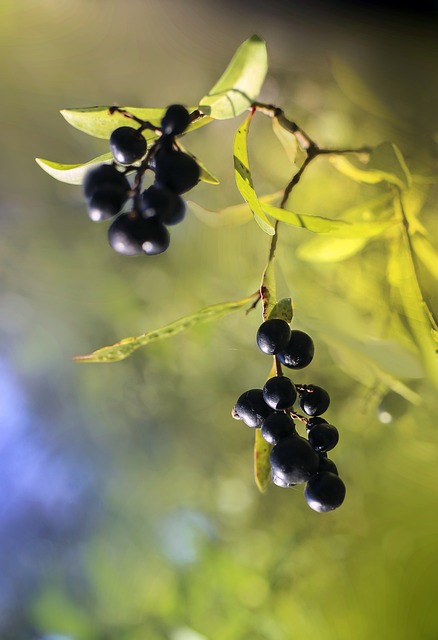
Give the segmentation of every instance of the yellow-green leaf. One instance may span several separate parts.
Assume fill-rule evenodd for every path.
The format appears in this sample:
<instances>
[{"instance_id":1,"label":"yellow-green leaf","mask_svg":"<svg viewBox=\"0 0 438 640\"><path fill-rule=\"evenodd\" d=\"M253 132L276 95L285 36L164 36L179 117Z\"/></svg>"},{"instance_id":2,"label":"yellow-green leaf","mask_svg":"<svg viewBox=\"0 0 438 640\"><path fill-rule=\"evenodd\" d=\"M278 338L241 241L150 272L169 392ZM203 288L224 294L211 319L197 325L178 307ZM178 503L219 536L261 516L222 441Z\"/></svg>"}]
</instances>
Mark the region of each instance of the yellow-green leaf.
<instances>
[{"instance_id":1,"label":"yellow-green leaf","mask_svg":"<svg viewBox=\"0 0 438 640\"><path fill-rule=\"evenodd\" d=\"M202 221L212 227L232 226L236 226L244 224L252 220L253 216L250 207L246 202L228 206L220 209L213 209L207 208L192 201L187 201L187 204L191 211ZM259 197L259 201L269 203L273 202L281 196L282 190L275 193L264 195Z\"/></svg>"},{"instance_id":2,"label":"yellow-green leaf","mask_svg":"<svg viewBox=\"0 0 438 640\"><path fill-rule=\"evenodd\" d=\"M265 441L261 434L261 429L255 429L254 458L254 476L257 487L262 493L265 492L271 479L270 453L272 449L271 445ZM273 363L268 379L276 375L275 363Z\"/></svg>"},{"instance_id":3,"label":"yellow-green leaf","mask_svg":"<svg viewBox=\"0 0 438 640\"><path fill-rule=\"evenodd\" d=\"M78 164L63 164L40 158L36 158L36 161L43 170L57 180L66 183L76 185L81 185L85 175L93 166L97 166L99 164L112 162L113 158L112 154L108 152L86 163Z\"/></svg>"},{"instance_id":4,"label":"yellow-green leaf","mask_svg":"<svg viewBox=\"0 0 438 640\"><path fill-rule=\"evenodd\" d=\"M276 289L275 266L275 259L273 254L271 254L263 273L260 288L260 295L262 303L262 309L263 321L268 319L276 304Z\"/></svg>"},{"instance_id":5,"label":"yellow-green leaf","mask_svg":"<svg viewBox=\"0 0 438 640\"><path fill-rule=\"evenodd\" d=\"M438 253L428 240L416 233L412 238L412 243L415 253L434 278L438 280Z\"/></svg>"},{"instance_id":6,"label":"yellow-green leaf","mask_svg":"<svg viewBox=\"0 0 438 640\"><path fill-rule=\"evenodd\" d=\"M275 116L271 119L272 123L272 127L275 134L282 146L290 162L294 165L296 165L298 149L299 149L297 139L293 132L292 132L284 126L282 124L278 117Z\"/></svg>"},{"instance_id":7,"label":"yellow-green leaf","mask_svg":"<svg viewBox=\"0 0 438 640\"><path fill-rule=\"evenodd\" d=\"M82 356L78 356L73 359L79 362L94 363L107 363L120 361L128 357L139 348L150 344L154 342L172 337L202 322L216 320L254 301L260 295L257 293L236 301L221 303L207 307L191 315L184 317L156 330L149 331L138 336L126 338L112 345L101 348L89 354Z\"/></svg>"},{"instance_id":8,"label":"yellow-green leaf","mask_svg":"<svg viewBox=\"0 0 438 640\"><path fill-rule=\"evenodd\" d=\"M254 35L243 43L237 50L224 73L206 96L201 99L199 109L204 113L214 119L226 119L236 117L245 111L257 98L266 75L268 67L266 44L260 37Z\"/></svg>"},{"instance_id":9,"label":"yellow-green leaf","mask_svg":"<svg viewBox=\"0 0 438 640\"><path fill-rule=\"evenodd\" d=\"M298 247L296 253L299 259L309 262L321 263L340 262L356 254L366 245L368 238L338 238L316 237Z\"/></svg>"},{"instance_id":10,"label":"yellow-green leaf","mask_svg":"<svg viewBox=\"0 0 438 640\"><path fill-rule=\"evenodd\" d=\"M61 110L61 114L72 126L89 135L103 139L109 139L113 130L121 126L127 126L138 128L139 125L133 120L116 111L111 114L110 110L110 106L97 106L93 107L68 109ZM159 127L166 108L149 108L127 107L119 107L140 119L149 122L153 125ZM209 123L212 119L204 116L195 121L188 127L187 132L197 129ZM158 136L152 131L144 131L144 135L148 141L154 141ZM188 107L189 112L195 111L197 107Z\"/></svg>"},{"instance_id":11,"label":"yellow-green leaf","mask_svg":"<svg viewBox=\"0 0 438 640\"><path fill-rule=\"evenodd\" d=\"M256 221L263 231L269 235L275 235L275 229L266 217L263 211L262 206L255 192L250 171L247 148L247 136L252 114L250 114L243 124L239 128L236 133L234 141L234 170L236 184L242 196L249 206L254 216Z\"/></svg>"},{"instance_id":12,"label":"yellow-green leaf","mask_svg":"<svg viewBox=\"0 0 438 640\"><path fill-rule=\"evenodd\" d=\"M272 309L269 315L269 319L280 319L284 320L288 323L292 322L293 314L293 309L292 302L291 298L283 298L276 303Z\"/></svg>"}]
</instances>

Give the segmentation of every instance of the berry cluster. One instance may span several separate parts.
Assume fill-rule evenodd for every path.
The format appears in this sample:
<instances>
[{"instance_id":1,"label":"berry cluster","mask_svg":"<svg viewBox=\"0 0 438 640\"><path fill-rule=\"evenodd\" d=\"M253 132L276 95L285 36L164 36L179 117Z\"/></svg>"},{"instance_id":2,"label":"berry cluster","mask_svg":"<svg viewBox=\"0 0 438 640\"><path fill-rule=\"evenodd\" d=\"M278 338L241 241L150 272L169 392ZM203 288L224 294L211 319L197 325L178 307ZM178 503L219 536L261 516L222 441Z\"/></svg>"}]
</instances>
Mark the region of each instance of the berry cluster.
<instances>
[{"instance_id":1,"label":"berry cluster","mask_svg":"<svg viewBox=\"0 0 438 640\"><path fill-rule=\"evenodd\" d=\"M88 206L88 215L92 221L98 222L115 217L108 230L109 244L116 252L128 256L161 254L169 247L170 237L167 227L177 224L183 220L185 215L185 203L180 196L194 187L200 179L200 169L196 160L178 147L176 136L182 134L191 122L191 114L181 105L175 104L168 108L158 128L117 107L112 108L111 112L119 111L139 124L139 129L127 126L119 127L112 132L109 142L114 161L111 165L104 164L90 170L85 177L83 189ZM160 136L148 149L146 139L142 133L147 129L151 129ZM155 175L153 184L142 191L142 180L147 170L151 170ZM132 187L126 175L135 171L135 175ZM122 211L130 198L133 202L126 210Z\"/></svg>"},{"instance_id":2,"label":"berry cluster","mask_svg":"<svg viewBox=\"0 0 438 640\"><path fill-rule=\"evenodd\" d=\"M281 365L291 369L302 369L312 361L314 354L314 344L309 335L299 330L291 330L289 325L284 319L272 318L262 323L257 332L257 344L261 351L275 357L276 375L267 380L263 389L250 389L239 397L233 411L233 417L241 420L248 426L261 429L261 435L272 447L270 458L272 481L280 487L288 487L307 482L304 493L308 505L316 511L323 512L335 509L341 505L345 497L345 485L339 477L335 463L327 457L327 452L335 448L339 438L338 430L320 416L329 408L330 398L326 390L316 385L295 384L282 373ZM295 427L296 419L306 424L307 439L299 435ZM292 407L297 401L305 416L296 413Z\"/></svg>"}]
</instances>

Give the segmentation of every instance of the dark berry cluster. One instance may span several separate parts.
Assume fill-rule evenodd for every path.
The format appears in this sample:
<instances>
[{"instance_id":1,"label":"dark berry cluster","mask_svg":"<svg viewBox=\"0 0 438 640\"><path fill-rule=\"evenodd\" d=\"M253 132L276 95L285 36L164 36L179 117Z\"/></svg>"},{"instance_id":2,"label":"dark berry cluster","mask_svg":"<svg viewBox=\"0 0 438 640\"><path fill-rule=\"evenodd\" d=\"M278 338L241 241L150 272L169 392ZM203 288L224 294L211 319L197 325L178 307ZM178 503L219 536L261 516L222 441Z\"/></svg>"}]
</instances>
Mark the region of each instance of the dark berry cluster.
<instances>
[{"instance_id":1,"label":"dark berry cluster","mask_svg":"<svg viewBox=\"0 0 438 640\"><path fill-rule=\"evenodd\" d=\"M248 426L261 429L261 435L272 447L270 454L272 481L280 487L290 487L302 483L307 483L304 493L308 505L316 511L323 512L335 509L341 505L345 497L345 485L339 477L336 465L326 454L338 444L339 435L337 428L320 416L329 408L330 398L326 390L316 385L295 384L289 378L282 374L281 365L291 369L301 369L312 361L314 354L314 344L309 335L301 331L291 330L289 325L284 319L272 318L262 323L257 332L257 343L261 351L275 357L276 375L268 379L263 388L246 391L239 397L233 411L233 417L241 420ZM295 424L297 420L305 423L307 438L303 437L297 432ZM294 409L296 402L305 415L298 414Z\"/></svg>"},{"instance_id":2,"label":"dark berry cluster","mask_svg":"<svg viewBox=\"0 0 438 640\"><path fill-rule=\"evenodd\" d=\"M88 207L88 214L92 221L98 222L115 217L108 230L109 245L118 253L128 256L160 254L168 248L170 241L168 227L183 221L185 214L185 202L180 196L194 187L200 179L200 168L195 159L177 146L176 137L185 131L191 120L189 112L181 104L170 105L163 117L159 128L137 118L131 114L115 107L111 111L119 111L139 124L139 129L128 126L119 127L112 132L109 142L114 161L111 165L104 164L90 170L85 177L83 188ZM143 132L149 128L159 134L159 138L148 148ZM142 183L147 170L153 171L154 183L143 191ZM132 187L127 178L127 174L135 172ZM124 206L131 200L129 207Z\"/></svg>"}]
</instances>

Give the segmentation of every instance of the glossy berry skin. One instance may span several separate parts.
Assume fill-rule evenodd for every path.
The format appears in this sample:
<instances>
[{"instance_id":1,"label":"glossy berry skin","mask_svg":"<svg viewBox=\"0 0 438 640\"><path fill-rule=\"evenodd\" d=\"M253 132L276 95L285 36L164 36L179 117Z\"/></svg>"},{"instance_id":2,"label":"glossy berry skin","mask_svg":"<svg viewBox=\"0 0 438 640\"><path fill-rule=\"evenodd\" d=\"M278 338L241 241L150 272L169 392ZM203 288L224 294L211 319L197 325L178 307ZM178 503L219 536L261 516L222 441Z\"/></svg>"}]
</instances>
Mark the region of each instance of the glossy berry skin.
<instances>
[{"instance_id":1,"label":"glossy berry skin","mask_svg":"<svg viewBox=\"0 0 438 640\"><path fill-rule=\"evenodd\" d=\"M257 332L256 341L258 346L261 351L269 355L274 355L283 349L289 342L291 331L288 323L281 319L273 319L275 318L267 320L261 324Z\"/></svg>"},{"instance_id":2,"label":"glossy berry skin","mask_svg":"<svg viewBox=\"0 0 438 640\"><path fill-rule=\"evenodd\" d=\"M278 353L278 357L281 363L285 366L292 369L301 369L309 365L314 356L314 343L308 334L299 330L292 330L288 344Z\"/></svg>"},{"instance_id":3,"label":"glossy berry skin","mask_svg":"<svg viewBox=\"0 0 438 640\"><path fill-rule=\"evenodd\" d=\"M83 190L85 198L89 200L96 191L105 188L110 185L119 189L126 194L130 191L130 185L126 177L112 165L103 164L89 170L86 174L83 183Z\"/></svg>"},{"instance_id":4,"label":"glossy berry skin","mask_svg":"<svg viewBox=\"0 0 438 640\"><path fill-rule=\"evenodd\" d=\"M290 379L284 376L276 376L268 379L263 388L263 396L266 403L273 409L277 411L289 408L293 405L297 397L297 392L295 386Z\"/></svg>"},{"instance_id":5,"label":"glossy berry skin","mask_svg":"<svg viewBox=\"0 0 438 640\"><path fill-rule=\"evenodd\" d=\"M282 488L288 488L296 486L296 483L289 483L285 481L279 477L272 475L272 482L276 485Z\"/></svg>"},{"instance_id":6,"label":"glossy berry skin","mask_svg":"<svg viewBox=\"0 0 438 640\"><path fill-rule=\"evenodd\" d=\"M127 200L126 192L121 189L118 185L107 184L102 187L97 189L93 194L88 201L88 215L93 222L100 222L108 219L118 214Z\"/></svg>"},{"instance_id":7,"label":"glossy berry skin","mask_svg":"<svg viewBox=\"0 0 438 640\"><path fill-rule=\"evenodd\" d=\"M291 417L283 412L274 412L264 420L261 426L261 435L270 445L275 445L283 438L293 435L295 432L295 426Z\"/></svg>"},{"instance_id":8,"label":"glossy berry skin","mask_svg":"<svg viewBox=\"0 0 438 640\"><path fill-rule=\"evenodd\" d=\"M263 393L261 389L252 389L243 393L238 399L235 406L235 412L246 425L254 428L261 427L264 420L266 418L272 413L272 409L266 404L263 398Z\"/></svg>"},{"instance_id":9,"label":"glossy berry skin","mask_svg":"<svg viewBox=\"0 0 438 640\"><path fill-rule=\"evenodd\" d=\"M111 225L108 231L108 240L110 245L116 252L126 256L136 256L144 253L148 255L155 255L163 252L168 248L170 241L169 233L164 225L154 218L145 220L131 214L121 214Z\"/></svg>"},{"instance_id":10,"label":"glossy berry skin","mask_svg":"<svg viewBox=\"0 0 438 640\"><path fill-rule=\"evenodd\" d=\"M339 440L339 432L335 426L328 424L321 423L316 425L309 431L308 436L309 442L315 450L315 451L323 453L332 450L337 444Z\"/></svg>"},{"instance_id":11,"label":"glossy berry skin","mask_svg":"<svg viewBox=\"0 0 438 640\"><path fill-rule=\"evenodd\" d=\"M140 160L145 156L147 148L146 140L139 130L127 126L123 126L114 130L111 134L109 142L110 148L114 158L119 164L130 165Z\"/></svg>"},{"instance_id":12,"label":"glossy berry skin","mask_svg":"<svg viewBox=\"0 0 438 640\"><path fill-rule=\"evenodd\" d=\"M335 474L331 472L320 472L311 477L306 486L304 493L305 498L309 506L314 510L318 512L325 512L333 510L339 507L344 501L346 493L346 489L342 480Z\"/></svg>"},{"instance_id":13,"label":"glossy berry skin","mask_svg":"<svg viewBox=\"0 0 438 640\"><path fill-rule=\"evenodd\" d=\"M298 435L293 436L283 439L273 447L270 456L272 475L287 484L297 484L305 482L317 471L319 463L319 457L309 444L307 440Z\"/></svg>"},{"instance_id":14,"label":"glossy berry skin","mask_svg":"<svg viewBox=\"0 0 438 640\"><path fill-rule=\"evenodd\" d=\"M177 194L181 194L186 192L193 188L198 183L200 176L200 169L198 164L192 157L185 153L178 150L166 150L162 149L155 155L155 172L156 182L157 184L170 190Z\"/></svg>"},{"instance_id":15,"label":"glossy berry skin","mask_svg":"<svg viewBox=\"0 0 438 640\"><path fill-rule=\"evenodd\" d=\"M326 422L328 421L323 418L319 416L315 416L308 419L306 425L306 429L308 433L311 429L318 424L329 424Z\"/></svg>"},{"instance_id":16,"label":"glossy berry skin","mask_svg":"<svg viewBox=\"0 0 438 640\"><path fill-rule=\"evenodd\" d=\"M185 203L182 198L169 190L156 185L152 185L143 192L141 202L141 214L143 218L157 217L164 224L168 226L177 224L184 219L186 210Z\"/></svg>"},{"instance_id":17,"label":"glossy berry skin","mask_svg":"<svg viewBox=\"0 0 438 640\"><path fill-rule=\"evenodd\" d=\"M329 394L322 388L316 385L308 385L306 390L301 391L299 403L302 410L309 416L317 416L323 413L328 409L330 402Z\"/></svg>"},{"instance_id":18,"label":"glossy berry skin","mask_svg":"<svg viewBox=\"0 0 438 640\"><path fill-rule=\"evenodd\" d=\"M184 106L179 104L175 104L168 107L166 112L161 122L162 133L168 136L175 136L183 133L190 123L190 114Z\"/></svg>"},{"instance_id":19,"label":"glossy berry skin","mask_svg":"<svg viewBox=\"0 0 438 640\"><path fill-rule=\"evenodd\" d=\"M338 471L336 465L332 460L327 457L324 457L320 455L319 465L317 473L329 472L333 473L338 476Z\"/></svg>"}]
</instances>

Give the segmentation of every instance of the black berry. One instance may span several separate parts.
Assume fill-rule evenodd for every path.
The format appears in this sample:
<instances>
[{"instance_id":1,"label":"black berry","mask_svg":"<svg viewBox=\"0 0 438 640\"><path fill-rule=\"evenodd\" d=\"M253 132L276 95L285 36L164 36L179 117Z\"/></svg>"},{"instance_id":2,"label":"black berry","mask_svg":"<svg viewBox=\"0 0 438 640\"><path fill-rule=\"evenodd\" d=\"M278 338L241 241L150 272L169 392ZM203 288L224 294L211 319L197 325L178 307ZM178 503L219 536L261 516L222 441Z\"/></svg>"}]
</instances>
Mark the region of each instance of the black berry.
<instances>
[{"instance_id":1,"label":"black berry","mask_svg":"<svg viewBox=\"0 0 438 640\"><path fill-rule=\"evenodd\" d=\"M276 376L268 379L263 388L263 396L266 403L275 410L277 411L289 408L293 405L297 397L297 391L294 385L290 379L284 376Z\"/></svg>"},{"instance_id":2,"label":"black berry","mask_svg":"<svg viewBox=\"0 0 438 640\"><path fill-rule=\"evenodd\" d=\"M198 183L200 175L200 169L198 164L192 157L185 153L177 150L160 150L155 157L155 171L156 181L160 186L165 187L178 194L181 194L191 189Z\"/></svg>"},{"instance_id":3,"label":"black berry","mask_svg":"<svg viewBox=\"0 0 438 640\"><path fill-rule=\"evenodd\" d=\"M273 355L284 349L289 341L291 333L289 325L285 320L279 319L269 319L262 323L257 332L256 340L258 346L261 351L269 355Z\"/></svg>"},{"instance_id":4,"label":"black berry","mask_svg":"<svg viewBox=\"0 0 438 640\"><path fill-rule=\"evenodd\" d=\"M335 426L328 424L321 423L316 425L309 431L308 440L314 449L319 452L326 452L332 450L337 444L339 440L339 434L337 429Z\"/></svg>"},{"instance_id":5,"label":"black berry","mask_svg":"<svg viewBox=\"0 0 438 640\"><path fill-rule=\"evenodd\" d=\"M321 423L327 424L327 420L319 416L315 416L308 419L306 425L306 429L308 433L312 428L318 424L323 424Z\"/></svg>"},{"instance_id":6,"label":"black berry","mask_svg":"<svg viewBox=\"0 0 438 640\"><path fill-rule=\"evenodd\" d=\"M266 418L272 413L272 409L266 404L263 398L263 393L261 389L252 389L243 393L236 402L235 411L242 421L247 425L251 427L261 427L264 420Z\"/></svg>"},{"instance_id":7,"label":"black berry","mask_svg":"<svg viewBox=\"0 0 438 640\"><path fill-rule=\"evenodd\" d=\"M283 439L273 447L270 456L272 475L288 484L296 484L306 482L317 470L319 463L319 457L306 440L297 434L293 436Z\"/></svg>"},{"instance_id":8,"label":"black berry","mask_svg":"<svg viewBox=\"0 0 438 640\"><path fill-rule=\"evenodd\" d=\"M122 173L118 171L114 165L109 165L103 164L89 170L85 176L83 184L83 191L86 199L89 200L96 190L105 188L108 185L120 188L120 190L127 194L130 189L130 185L126 177Z\"/></svg>"},{"instance_id":9,"label":"black berry","mask_svg":"<svg viewBox=\"0 0 438 640\"><path fill-rule=\"evenodd\" d=\"M88 201L88 215L93 222L99 222L110 218L118 214L127 200L127 196L126 191L122 190L119 185L105 184L104 186L97 189L93 194Z\"/></svg>"},{"instance_id":10,"label":"black berry","mask_svg":"<svg viewBox=\"0 0 438 640\"><path fill-rule=\"evenodd\" d=\"M314 344L309 335L302 331L298 330L292 330L288 344L278 352L278 357L281 363L288 368L299 369L306 367L312 361L314 354Z\"/></svg>"},{"instance_id":11,"label":"black berry","mask_svg":"<svg viewBox=\"0 0 438 640\"><path fill-rule=\"evenodd\" d=\"M304 492L305 498L309 506L314 510L318 512L325 512L333 510L339 507L344 501L346 490L344 483L337 475L331 472L320 472L311 477L307 484Z\"/></svg>"},{"instance_id":12,"label":"black berry","mask_svg":"<svg viewBox=\"0 0 438 640\"><path fill-rule=\"evenodd\" d=\"M290 436L294 434L295 428L294 422L290 416L283 412L274 412L263 421L261 428L261 435L267 442L273 445L277 444L282 438Z\"/></svg>"},{"instance_id":13,"label":"black berry","mask_svg":"<svg viewBox=\"0 0 438 640\"><path fill-rule=\"evenodd\" d=\"M179 104L176 104L169 106L161 122L162 133L168 136L175 136L183 133L190 123L190 114L184 106Z\"/></svg>"},{"instance_id":14,"label":"black berry","mask_svg":"<svg viewBox=\"0 0 438 640\"><path fill-rule=\"evenodd\" d=\"M276 485L282 488L288 488L296 486L296 483L289 483L279 477L272 475L272 482Z\"/></svg>"},{"instance_id":15,"label":"black berry","mask_svg":"<svg viewBox=\"0 0 438 640\"><path fill-rule=\"evenodd\" d=\"M338 476L338 471L336 465L332 460L325 456L321 455L320 456L319 465L317 473L329 472L333 473Z\"/></svg>"},{"instance_id":16,"label":"black berry","mask_svg":"<svg viewBox=\"0 0 438 640\"><path fill-rule=\"evenodd\" d=\"M128 165L132 164L138 161L146 154L147 146L146 140L139 130L127 126L123 126L114 130L111 134L109 142L110 149L116 161L121 164Z\"/></svg>"},{"instance_id":17,"label":"black berry","mask_svg":"<svg viewBox=\"0 0 438 640\"><path fill-rule=\"evenodd\" d=\"M111 225L108 231L108 238L110 246L118 253L128 256L135 256L144 253L148 255L155 255L163 252L168 248L170 240L169 233L164 225L154 218L145 220L131 213L129 214L121 214Z\"/></svg>"},{"instance_id":18,"label":"black berry","mask_svg":"<svg viewBox=\"0 0 438 640\"><path fill-rule=\"evenodd\" d=\"M330 402L329 394L321 387L314 385L309 385L300 392L300 398L299 403L301 408L307 415L314 416L320 415L328 409Z\"/></svg>"},{"instance_id":19,"label":"black berry","mask_svg":"<svg viewBox=\"0 0 438 640\"><path fill-rule=\"evenodd\" d=\"M185 214L185 203L181 197L167 189L158 187L157 185L152 185L143 192L141 203L141 214L144 218L157 217L164 225L173 225L183 221Z\"/></svg>"}]
</instances>

